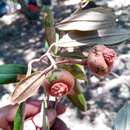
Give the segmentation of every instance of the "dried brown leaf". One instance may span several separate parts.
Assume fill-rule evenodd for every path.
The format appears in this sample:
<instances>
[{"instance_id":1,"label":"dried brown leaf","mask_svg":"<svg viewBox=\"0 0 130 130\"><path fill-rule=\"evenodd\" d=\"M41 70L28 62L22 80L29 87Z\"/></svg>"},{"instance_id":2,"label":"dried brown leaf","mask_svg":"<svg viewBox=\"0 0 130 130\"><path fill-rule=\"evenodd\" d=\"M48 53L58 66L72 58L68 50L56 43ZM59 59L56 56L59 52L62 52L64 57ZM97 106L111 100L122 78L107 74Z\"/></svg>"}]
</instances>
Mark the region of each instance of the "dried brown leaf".
<instances>
[{"instance_id":1,"label":"dried brown leaf","mask_svg":"<svg viewBox=\"0 0 130 130\"><path fill-rule=\"evenodd\" d=\"M130 35L130 31L122 29L116 28L108 28L106 29L102 29L102 30L86 32L76 31L72 31L63 36L57 43L57 46L62 47L71 47L86 46L88 47L93 46L97 44L102 44L110 46L112 46L122 42L128 39L129 39Z\"/></svg>"},{"instance_id":2,"label":"dried brown leaf","mask_svg":"<svg viewBox=\"0 0 130 130\"><path fill-rule=\"evenodd\" d=\"M106 27L115 26L115 22L116 18L114 14L111 9L107 8L99 7L95 8L92 8L87 10L83 10L77 11L74 13L69 17L62 21L58 24L57 23L57 28L60 30L65 30L63 31L70 30L77 30L84 31L97 30L97 29Z\"/></svg>"},{"instance_id":3,"label":"dried brown leaf","mask_svg":"<svg viewBox=\"0 0 130 130\"><path fill-rule=\"evenodd\" d=\"M38 89L42 83L44 78L44 76L42 72L38 72L34 73L30 76L25 78L21 81L19 82L14 91L11 97L11 101L13 104L22 102L24 101L35 93Z\"/></svg>"},{"instance_id":4,"label":"dried brown leaf","mask_svg":"<svg viewBox=\"0 0 130 130\"><path fill-rule=\"evenodd\" d=\"M98 22L92 21L87 21L83 20L81 21L72 21L68 23L61 24L57 26L59 30L68 31L68 30L72 30L87 31L91 31L99 29L107 28L110 27L115 26L115 22L113 21L96 21Z\"/></svg>"}]
</instances>

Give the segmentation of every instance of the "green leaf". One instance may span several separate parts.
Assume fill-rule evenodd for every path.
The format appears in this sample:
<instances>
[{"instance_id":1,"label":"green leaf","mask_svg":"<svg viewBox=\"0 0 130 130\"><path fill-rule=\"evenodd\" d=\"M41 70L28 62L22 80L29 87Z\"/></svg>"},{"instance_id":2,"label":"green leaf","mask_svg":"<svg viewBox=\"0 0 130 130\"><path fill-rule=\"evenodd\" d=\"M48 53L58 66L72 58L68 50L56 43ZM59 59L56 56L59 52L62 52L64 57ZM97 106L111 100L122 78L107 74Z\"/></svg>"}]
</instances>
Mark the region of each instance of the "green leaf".
<instances>
[{"instance_id":1,"label":"green leaf","mask_svg":"<svg viewBox=\"0 0 130 130\"><path fill-rule=\"evenodd\" d=\"M47 40L45 40L43 51L44 52L46 52L47 51L49 47L49 42L48 44ZM56 41L58 41L60 36L58 35L60 34L56 33Z\"/></svg>"},{"instance_id":2,"label":"green leaf","mask_svg":"<svg viewBox=\"0 0 130 130\"><path fill-rule=\"evenodd\" d=\"M50 130L49 121L47 115L47 111L48 105L47 104L47 100L45 100L47 99L43 100L42 106L43 120L42 130Z\"/></svg>"},{"instance_id":3,"label":"green leaf","mask_svg":"<svg viewBox=\"0 0 130 130\"><path fill-rule=\"evenodd\" d=\"M87 105L86 100L82 92L81 91L81 87L79 83L77 82L76 81L76 86L74 88L74 93L70 95L67 95L68 99L76 106L81 110L84 111L88 110L87 109Z\"/></svg>"},{"instance_id":4,"label":"green leaf","mask_svg":"<svg viewBox=\"0 0 130 130\"><path fill-rule=\"evenodd\" d=\"M13 130L23 130L24 116L25 103L24 102L20 104L16 113L15 120L14 118Z\"/></svg>"},{"instance_id":5,"label":"green leaf","mask_svg":"<svg viewBox=\"0 0 130 130\"><path fill-rule=\"evenodd\" d=\"M117 114L116 118L114 122L114 130L130 130L130 102L126 102L128 103L124 103L126 104L121 108Z\"/></svg>"},{"instance_id":6,"label":"green leaf","mask_svg":"<svg viewBox=\"0 0 130 130\"><path fill-rule=\"evenodd\" d=\"M25 65L17 64L3 64L5 65L0 65L0 74L13 74L17 73L24 74L26 73L27 67L23 66Z\"/></svg>"},{"instance_id":7,"label":"green leaf","mask_svg":"<svg viewBox=\"0 0 130 130\"><path fill-rule=\"evenodd\" d=\"M18 76L22 76L22 75L26 74L27 69L24 65L16 64L3 64L5 65L0 65L0 84L5 84L14 82L18 81Z\"/></svg>"},{"instance_id":8,"label":"green leaf","mask_svg":"<svg viewBox=\"0 0 130 130\"><path fill-rule=\"evenodd\" d=\"M87 82L87 77L84 71L84 68L80 65L76 64L74 65L63 65L63 68L68 71L72 73L75 78L81 80L86 80Z\"/></svg>"},{"instance_id":9,"label":"green leaf","mask_svg":"<svg viewBox=\"0 0 130 130\"><path fill-rule=\"evenodd\" d=\"M46 52L48 50L49 46L48 42L46 41L45 41L43 49L43 52Z\"/></svg>"}]
</instances>

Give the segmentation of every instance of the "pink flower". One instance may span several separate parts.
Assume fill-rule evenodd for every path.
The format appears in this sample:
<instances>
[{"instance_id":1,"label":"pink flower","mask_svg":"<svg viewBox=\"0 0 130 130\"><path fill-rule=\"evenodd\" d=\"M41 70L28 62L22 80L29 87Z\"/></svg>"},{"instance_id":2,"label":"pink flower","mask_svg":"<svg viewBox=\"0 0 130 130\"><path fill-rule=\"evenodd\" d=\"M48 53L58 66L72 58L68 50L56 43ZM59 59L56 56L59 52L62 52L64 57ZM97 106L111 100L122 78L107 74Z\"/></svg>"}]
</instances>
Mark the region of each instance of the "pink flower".
<instances>
[{"instance_id":1,"label":"pink flower","mask_svg":"<svg viewBox=\"0 0 130 130\"><path fill-rule=\"evenodd\" d=\"M44 82L44 86L46 89L49 95L56 97L60 97L71 93L75 84L75 80L73 75L68 71L61 69L57 69L50 71L46 76L46 78Z\"/></svg>"},{"instance_id":2,"label":"pink flower","mask_svg":"<svg viewBox=\"0 0 130 130\"><path fill-rule=\"evenodd\" d=\"M107 47L103 45L98 45L94 47L89 51L87 62L87 66L95 75L100 76L105 76L111 72L115 58L116 58L116 54L114 50Z\"/></svg>"}]
</instances>

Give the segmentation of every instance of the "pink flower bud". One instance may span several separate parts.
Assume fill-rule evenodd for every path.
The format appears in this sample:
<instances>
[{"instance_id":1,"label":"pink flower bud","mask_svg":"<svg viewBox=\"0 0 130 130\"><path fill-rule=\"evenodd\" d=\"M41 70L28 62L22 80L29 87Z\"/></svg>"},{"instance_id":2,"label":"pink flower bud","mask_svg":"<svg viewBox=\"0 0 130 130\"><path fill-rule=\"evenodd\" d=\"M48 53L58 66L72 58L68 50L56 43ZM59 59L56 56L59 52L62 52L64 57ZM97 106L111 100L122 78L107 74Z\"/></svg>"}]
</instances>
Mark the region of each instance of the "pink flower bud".
<instances>
[{"instance_id":1,"label":"pink flower bud","mask_svg":"<svg viewBox=\"0 0 130 130\"><path fill-rule=\"evenodd\" d=\"M46 78L44 82L44 87L46 87L46 89L49 95L56 97L60 97L71 93L73 89L75 82L74 76L68 71L61 69L57 69L50 71L46 76Z\"/></svg>"},{"instance_id":2,"label":"pink flower bud","mask_svg":"<svg viewBox=\"0 0 130 130\"><path fill-rule=\"evenodd\" d=\"M89 51L87 62L87 66L95 75L100 76L105 76L111 72L115 58L116 58L116 54L114 50L107 47L103 45L98 45L94 47Z\"/></svg>"}]
</instances>

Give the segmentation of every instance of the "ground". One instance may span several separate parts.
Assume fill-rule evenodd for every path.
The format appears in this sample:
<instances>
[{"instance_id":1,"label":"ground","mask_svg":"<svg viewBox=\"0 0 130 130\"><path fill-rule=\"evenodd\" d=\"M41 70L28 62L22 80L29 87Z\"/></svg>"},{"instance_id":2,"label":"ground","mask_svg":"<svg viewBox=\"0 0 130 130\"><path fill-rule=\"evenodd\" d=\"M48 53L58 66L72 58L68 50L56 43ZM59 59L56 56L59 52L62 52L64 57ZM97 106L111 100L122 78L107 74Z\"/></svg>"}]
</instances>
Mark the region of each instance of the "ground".
<instances>
[{"instance_id":1,"label":"ground","mask_svg":"<svg viewBox=\"0 0 130 130\"><path fill-rule=\"evenodd\" d=\"M117 112L120 108L126 101L130 99L130 92L129 88L130 78L130 46L129 41L126 44L124 43L116 48L115 49L118 55L118 59L117 59L113 69L113 73L104 79L99 79L93 76L91 79L91 83L86 86L85 87L84 92L85 96L88 101L88 111L84 112L81 112L74 107L69 103L66 104L69 106L66 113L60 117L67 123L68 127L72 130L80 130L78 129L87 130L103 130L101 129L109 130L113 130L113 122ZM38 57L43 54L44 40L44 30L42 22L42 17L37 21L28 22L23 16L13 15L9 15L11 16L6 16L0 19L0 64L9 63L27 64L29 60ZM117 17L118 21L118 26L125 28L130 29L130 13L129 15L130 7L130 2L126 0L95 0L95 2L101 5L106 6L112 7ZM70 15L74 10L77 6L78 1L72 0L66 0L58 3L60 4L58 5L54 2L54 14L57 22ZM10 85L5 85L4 87L0 87L0 105L1 107L6 104L10 93L12 92L14 88L12 84ZM9 21L13 16L13 22Z\"/></svg>"}]
</instances>

